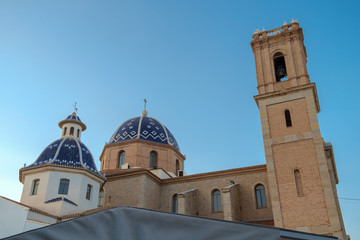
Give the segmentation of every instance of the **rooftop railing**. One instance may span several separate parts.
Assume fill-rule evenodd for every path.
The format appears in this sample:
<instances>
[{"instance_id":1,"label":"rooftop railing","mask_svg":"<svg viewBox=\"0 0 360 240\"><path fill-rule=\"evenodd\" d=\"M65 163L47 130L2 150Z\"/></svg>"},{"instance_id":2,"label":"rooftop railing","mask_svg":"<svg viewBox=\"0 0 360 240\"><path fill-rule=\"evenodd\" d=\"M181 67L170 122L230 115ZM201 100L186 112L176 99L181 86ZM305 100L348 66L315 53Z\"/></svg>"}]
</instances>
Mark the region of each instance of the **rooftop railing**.
<instances>
[{"instance_id":1,"label":"rooftop railing","mask_svg":"<svg viewBox=\"0 0 360 240\"><path fill-rule=\"evenodd\" d=\"M253 39L254 40L260 39L268 37L272 37L294 29L298 29L299 28L299 24L296 20L294 21L293 21L289 24L285 24L281 27L277 28L267 31L266 32L264 28L260 33L260 30L258 29L254 32Z\"/></svg>"}]
</instances>

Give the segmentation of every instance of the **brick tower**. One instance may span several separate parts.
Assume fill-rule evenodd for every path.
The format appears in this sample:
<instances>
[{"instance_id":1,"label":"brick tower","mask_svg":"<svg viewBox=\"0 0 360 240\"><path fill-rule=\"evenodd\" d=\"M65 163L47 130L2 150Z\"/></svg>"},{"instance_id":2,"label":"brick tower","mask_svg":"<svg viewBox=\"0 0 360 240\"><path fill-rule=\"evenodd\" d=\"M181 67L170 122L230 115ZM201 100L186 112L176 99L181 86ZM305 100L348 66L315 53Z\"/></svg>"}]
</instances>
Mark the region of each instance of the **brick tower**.
<instances>
[{"instance_id":1,"label":"brick tower","mask_svg":"<svg viewBox=\"0 0 360 240\"><path fill-rule=\"evenodd\" d=\"M346 239L346 235L338 200L336 189L338 181L331 143L324 142L321 136L317 115L320 110L315 83L311 83L307 70L306 50L303 41L303 32L296 20L289 24L285 24L281 27L268 31L255 31L251 44L255 59L258 88L258 95L254 97L260 111L269 185L269 191L271 200L275 226L302 231L335 236L341 239Z\"/></svg>"}]
</instances>

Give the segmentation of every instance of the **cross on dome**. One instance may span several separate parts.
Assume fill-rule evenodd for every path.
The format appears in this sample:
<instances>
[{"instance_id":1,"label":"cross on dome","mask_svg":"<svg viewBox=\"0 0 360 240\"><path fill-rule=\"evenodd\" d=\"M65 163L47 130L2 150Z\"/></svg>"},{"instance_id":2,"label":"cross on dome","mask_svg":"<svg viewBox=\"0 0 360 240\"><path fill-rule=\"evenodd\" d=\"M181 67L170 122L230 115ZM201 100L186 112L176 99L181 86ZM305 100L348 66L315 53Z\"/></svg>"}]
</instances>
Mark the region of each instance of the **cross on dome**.
<instances>
[{"instance_id":1,"label":"cross on dome","mask_svg":"<svg viewBox=\"0 0 360 240\"><path fill-rule=\"evenodd\" d=\"M75 102L73 106L74 107L74 113L73 114L76 115L77 114L78 108L77 108L77 102ZM75 113L75 114L74 114Z\"/></svg>"},{"instance_id":2,"label":"cross on dome","mask_svg":"<svg viewBox=\"0 0 360 240\"><path fill-rule=\"evenodd\" d=\"M143 117L147 117L148 113L146 109L147 100L145 97L144 102L144 110L142 111L142 115Z\"/></svg>"}]
</instances>

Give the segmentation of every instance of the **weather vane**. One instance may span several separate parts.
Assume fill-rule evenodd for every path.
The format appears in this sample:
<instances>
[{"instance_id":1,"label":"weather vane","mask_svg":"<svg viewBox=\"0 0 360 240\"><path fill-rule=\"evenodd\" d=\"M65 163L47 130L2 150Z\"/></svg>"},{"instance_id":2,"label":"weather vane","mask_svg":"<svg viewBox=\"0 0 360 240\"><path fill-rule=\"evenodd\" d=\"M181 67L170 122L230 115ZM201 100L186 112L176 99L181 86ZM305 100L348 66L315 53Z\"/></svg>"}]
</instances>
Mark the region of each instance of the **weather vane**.
<instances>
[{"instance_id":1,"label":"weather vane","mask_svg":"<svg viewBox=\"0 0 360 240\"><path fill-rule=\"evenodd\" d=\"M146 105L147 101L145 97L144 102L144 108L146 111Z\"/></svg>"},{"instance_id":2,"label":"weather vane","mask_svg":"<svg viewBox=\"0 0 360 240\"><path fill-rule=\"evenodd\" d=\"M74 111L76 114L78 110L77 106L77 103L75 102L74 106L73 104L74 110Z\"/></svg>"}]
</instances>

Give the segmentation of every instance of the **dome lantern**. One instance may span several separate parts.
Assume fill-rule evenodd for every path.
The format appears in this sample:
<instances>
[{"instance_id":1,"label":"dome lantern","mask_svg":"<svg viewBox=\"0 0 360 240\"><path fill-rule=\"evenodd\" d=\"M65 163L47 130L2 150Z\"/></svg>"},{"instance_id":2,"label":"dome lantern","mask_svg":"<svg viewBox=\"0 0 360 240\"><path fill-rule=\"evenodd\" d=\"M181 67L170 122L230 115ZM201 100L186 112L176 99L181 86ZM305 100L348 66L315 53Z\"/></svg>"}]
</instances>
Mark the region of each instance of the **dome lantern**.
<instances>
[{"instance_id":1,"label":"dome lantern","mask_svg":"<svg viewBox=\"0 0 360 240\"><path fill-rule=\"evenodd\" d=\"M59 126L62 130L61 138L69 137L70 138L75 138L80 139L81 137L81 132L86 130L86 126L80 119L77 115L76 112L74 112L65 119L59 122Z\"/></svg>"}]
</instances>

